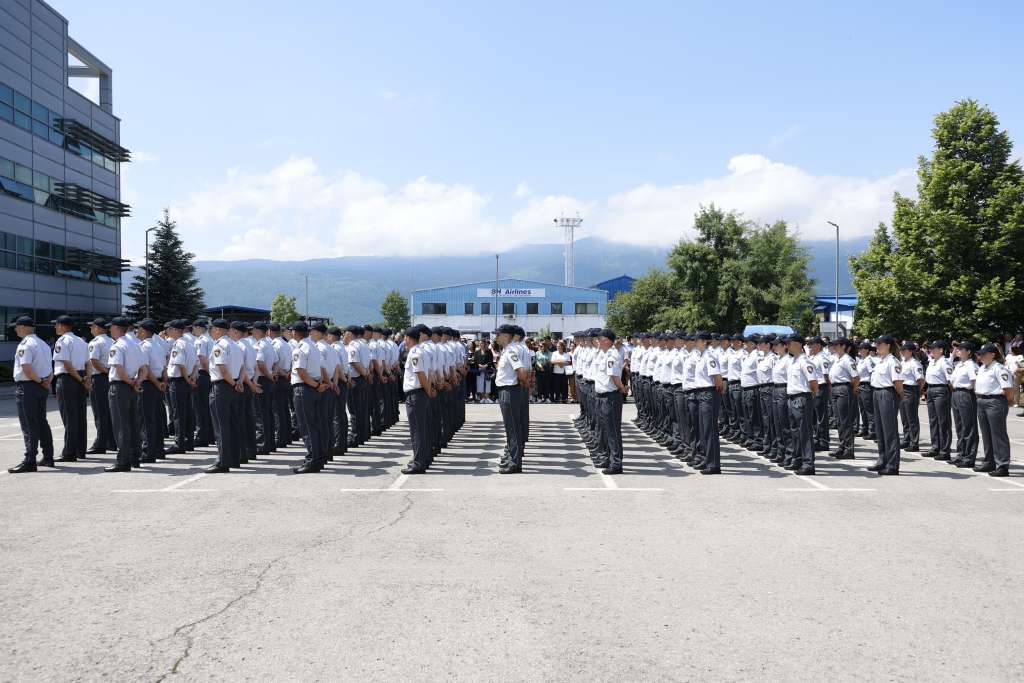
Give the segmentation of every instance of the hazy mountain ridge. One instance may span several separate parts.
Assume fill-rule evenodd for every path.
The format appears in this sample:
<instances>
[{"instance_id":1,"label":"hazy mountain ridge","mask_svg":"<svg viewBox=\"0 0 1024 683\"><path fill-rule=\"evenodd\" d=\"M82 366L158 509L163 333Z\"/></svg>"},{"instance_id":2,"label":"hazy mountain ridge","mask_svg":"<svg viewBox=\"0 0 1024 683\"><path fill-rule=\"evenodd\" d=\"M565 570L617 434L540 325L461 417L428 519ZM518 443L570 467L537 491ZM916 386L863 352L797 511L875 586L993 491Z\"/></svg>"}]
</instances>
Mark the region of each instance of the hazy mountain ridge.
<instances>
[{"instance_id":1,"label":"hazy mountain ridge","mask_svg":"<svg viewBox=\"0 0 1024 683\"><path fill-rule=\"evenodd\" d=\"M268 308L273 297L280 292L296 297L300 312L305 311L305 276L309 277L309 312L318 315L326 315L341 323L376 321L380 319L379 305L388 290L397 289L406 295L414 289L494 280L495 260L492 253L469 256L425 257L340 257L291 262L264 260L222 261L196 261L199 282L205 291L207 305L235 305ZM614 243L595 238L584 238L575 243L576 284L587 287L622 274L639 277L653 267L664 267L669 248L653 248ZM500 255L500 276L559 283L563 281L564 271L561 244L524 245ZM810 272L817 281L817 293L829 294L834 291L835 242L812 241L803 243L810 253ZM849 256L865 249L869 237L841 242L840 291L845 294L853 291L846 263Z\"/></svg>"}]
</instances>

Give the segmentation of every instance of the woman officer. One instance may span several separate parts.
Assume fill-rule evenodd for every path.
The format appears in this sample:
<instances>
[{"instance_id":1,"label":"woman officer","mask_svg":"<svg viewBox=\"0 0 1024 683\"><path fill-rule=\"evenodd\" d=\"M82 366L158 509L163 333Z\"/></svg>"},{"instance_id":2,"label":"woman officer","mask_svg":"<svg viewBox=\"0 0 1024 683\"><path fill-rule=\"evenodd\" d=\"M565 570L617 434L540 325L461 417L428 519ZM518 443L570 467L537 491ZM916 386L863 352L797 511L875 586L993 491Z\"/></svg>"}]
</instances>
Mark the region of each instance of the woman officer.
<instances>
[{"instance_id":1,"label":"woman officer","mask_svg":"<svg viewBox=\"0 0 1024 683\"><path fill-rule=\"evenodd\" d=\"M900 464L900 446L897 417L902 394L903 384L901 377L902 369L900 361L894 354L895 341L891 335L881 335L876 341L878 361L871 374L870 383L872 390L874 410L874 419L877 441L878 459L868 470L876 472L880 475L898 475Z\"/></svg>"},{"instance_id":2,"label":"woman officer","mask_svg":"<svg viewBox=\"0 0 1024 683\"><path fill-rule=\"evenodd\" d=\"M953 365L945 355L946 343L942 340L936 340L928 344L930 359L925 374L926 389L923 398L927 403L928 418L930 437L930 450L922 455L942 461L950 461L951 438L950 409L951 401L950 380L953 370Z\"/></svg>"},{"instance_id":3,"label":"woman officer","mask_svg":"<svg viewBox=\"0 0 1024 683\"><path fill-rule=\"evenodd\" d=\"M954 365L950 378L950 384L952 391L951 401L955 430L957 434L957 457L950 463L960 468L974 468L978 444L978 425L974 389L978 368L974 358L974 344L968 340L953 343L954 352L959 360Z\"/></svg>"},{"instance_id":4,"label":"woman officer","mask_svg":"<svg viewBox=\"0 0 1024 683\"><path fill-rule=\"evenodd\" d=\"M857 395L860 379L857 369L857 362L852 353L852 344L846 338L839 338L829 344L829 350L833 356L833 361L828 371L837 422L838 442L837 449L830 454L834 459L854 459L854 425L857 413Z\"/></svg>"},{"instance_id":5,"label":"woman officer","mask_svg":"<svg viewBox=\"0 0 1024 683\"><path fill-rule=\"evenodd\" d=\"M859 436L865 439L876 440L872 391L870 382L871 374L877 362L877 358L873 355L874 349L870 341L864 340L858 345L858 352L857 369L860 380L858 398L860 410L860 429Z\"/></svg>"},{"instance_id":6,"label":"woman officer","mask_svg":"<svg viewBox=\"0 0 1024 683\"><path fill-rule=\"evenodd\" d=\"M997 345L989 341L978 350L978 357L981 362L975 383L978 423L984 447L984 461L973 470L979 472L988 472L990 476L997 477L1009 476L1010 449L1006 426L1009 404L1014 392L1009 371L1001 362L1002 356Z\"/></svg>"}]
</instances>

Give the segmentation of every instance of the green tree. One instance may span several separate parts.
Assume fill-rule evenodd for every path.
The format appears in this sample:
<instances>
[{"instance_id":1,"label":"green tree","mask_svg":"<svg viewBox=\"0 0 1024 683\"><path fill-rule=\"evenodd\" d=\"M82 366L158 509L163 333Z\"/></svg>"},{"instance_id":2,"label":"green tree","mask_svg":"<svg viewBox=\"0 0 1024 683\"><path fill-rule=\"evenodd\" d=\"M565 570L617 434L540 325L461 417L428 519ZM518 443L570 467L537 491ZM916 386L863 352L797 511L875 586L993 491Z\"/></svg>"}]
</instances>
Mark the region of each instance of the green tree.
<instances>
[{"instance_id":1,"label":"green tree","mask_svg":"<svg viewBox=\"0 0 1024 683\"><path fill-rule=\"evenodd\" d=\"M381 305L380 311L385 320L386 326L399 330L403 330L410 326L411 322L410 318L408 301L398 290L391 290L385 297Z\"/></svg>"},{"instance_id":2,"label":"green tree","mask_svg":"<svg viewBox=\"0 0 1024 683\"><path fill-rule=\"evenodd\" d=\"M296 303L296 297L279 293L273 299L271 305L271 319L282 324L287 324L292 323L300 319Z\"/></svg>"},{"instance_id":3,"label":"green tree","mask_svg":"<svg viewBox=\"0 0 1024 683\"><path fill-rule=\"evenodd\" d=\"M631 291L619 293L607 306L606 323L616 334L623 335L654 329L655 319L667 302L672 302L677 289L669 272L652 268L648 273L637 279Z\"/></svg>"},{"instance_id":4,"label":"green tree","mask_svg":"<svg viewBox=\"0 0 1024 683\"><path fill-rule=\"evenodd\" d=\"M1008 134L1000 129L996 114L972 100L963 100L936 117L932 133L935 145L931 159L919 157L917 200L896 194L891 236L881 226L867 252L850 261L859 298L856 314L858 331L868 335L884 332L927 337L961 335L990 338L999 332L1017 329L1024 312L1024 174L1018 161L1011 161L1012 145Z\"/></svg>"},{"instance_id":5,"label":"green tree","mask_svg":"<svg viewBox=\"0 0 1024 683\"><path fill-rule=\"evenodd\" d=\"M158 220L149 249L149 316L160 322L181 317L191 319L199 316L204 307L204 292L199 286L193 261L195 255L185 251L177 230L176 222L170 218L169 211L165 208L162 220ZM135 318L146 316L146 278L144 269L141 274L135 276L127 294L131 301L127 308L128 315Z\"/></svg>"}]
</instances>

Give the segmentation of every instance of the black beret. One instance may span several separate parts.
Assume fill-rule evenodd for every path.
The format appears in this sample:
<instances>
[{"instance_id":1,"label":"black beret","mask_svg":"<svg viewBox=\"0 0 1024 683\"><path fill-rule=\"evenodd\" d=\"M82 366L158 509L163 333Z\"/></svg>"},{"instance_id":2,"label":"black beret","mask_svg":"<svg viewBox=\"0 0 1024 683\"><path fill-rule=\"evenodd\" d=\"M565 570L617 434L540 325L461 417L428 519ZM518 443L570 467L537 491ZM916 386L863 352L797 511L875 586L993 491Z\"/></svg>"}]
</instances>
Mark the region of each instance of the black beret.
<instances>
[{"instance_id":1,"label":"black beret","mask_svg":"<svg viewBox=\"0 0 1024 683\"><path fill-rule=\"evenodd\" d=\"M276 322L271 322L267 325L268 331L281 332L281 325Z\"/></svg>"},{"instance_id":2,"label":"black beret","mask_svg":"<svg viewBox=\"0 0 1024 683\"><path fill-rule=\"evenodd\" d=\"M904 342L901 346L902 350L916 351L918 347L916 343L909 340Z\"/></svg>"},{"instance_id":3,"label":"black beret","mask_svg":"<svg viewBox=\"0 0 1024 683\"><path fill-rule=\"evenodd\" d=\"M327 329L327 334L334 336L339 337L343 336L343 331L337 326L332 326Z\"/></svg>"},{"instance_id":4,"label":"black beret","mask_svg":"<svg viewBox=\"0 0 1024 683\"><path fill-rule=\"evenodd\" d=\"M52 322L55 324L74 325L74 319L70 316L65 314L59 316Z\"/></svg>"},{"instance_id":5,"label":"black beret","mask_svg":"<svg viewBox=\"0 0 1024 683\"><path fill-rule=\"evenodd\" d=\"M349 325L346 329L346 331L358 336L364 334L364 327L357 325Z\"/></svg>"},{"instance_id":6,"label":"black beret","mask_svg":"<svg viewBox=\"0 0 1024 683\"><path fill-rule=\"evenodd\" d=\"M198 318L191 323L190 327L207 327L210 323L204 318ZM219 320L224 320L222 319L217 319L213 321L215 323Z\"/></svg>"},{"instance_id":7,"label":"black beret","mask_svg":"<svg viewBox=\"0 0 1024 683\"><path fill-rule=\"evenodd\" d=\"M991 342L987 342L978 349L978 354L992 353L994 354L998 352L998 346Z\"/></svg>"},{"instance_id":8,"label":"black beret","mask_svg":"<svg viewBox=\"0 0 1024 683\"><path fill-rule=\"evenodd\" d=\"M114 318L110 322L110 326L116 326L123 329L128 329L132 326L130 320L123 316L119 316Z\"/></svg>"},{"instance_id":9,"label":"black beret","mask_svg":"<svg viewBox=\"0 0 1024 683\"><path fill-rule=\"evenodd\" d=\"M156 322L150 319L145 320L141 321L137 324L140 328L149 332L156 332L157 328Z\"/></svg>"},{"instance_id":10,"label":"black beret","mask_svg":"<svg viewBox=\"0 0 1024 683\"><path fill-rule=\"evenodd\" d=\"M805 338L801 335L797 334L791 334L793 335L788 335L787 342L795 342L803 344L805 342Z\"/></svg>"},{"instance_id":11,"label":"black beret","mask_svg":"<svg viewBox=\"0 0 1024 683\"><path fill-rule=\"evenodd\" d=\"M237 321L231 321L229 329L239 330L243 332L247 330L246 324L244 322L235 320Z\"/></svg>"},{"instance_id":12,"label":"black beret","mask_svg":"<svg viewBox=\"0 0 1024 683\"><path fill-rule=\"evenodd\" d=\"M296 321L292 326L293 331L304 333L302 334L308 333L309 329L308 325L303 321Z\"/></svg>"},{"instance_id":13,"label":"black beret","mask_svg":"<svg viewBox=\"0 0 1024 683\"><path fill-rule=\"evenodd\" d=\"M695 338L698 340L711 340L714 336L709 332L704 331L700 331L696 333Z\"/></svg>"},{"instance_id":14,"label":"black beret","mask_svg":"<svg viewBox=\"0 0 1024 683\"><path fill-rule=\"evenodd\" d=\"M875 341L875 343L884 343L892 345L896 342L892 336L888 334L883 334L878 337Z\"/></svg>"},{"instance_id":15,"label":"black beret","mask_svg":"<svg viewBox=\"0 0 1024 683\"><path fill-rule=\"evenodd\" d=\"M262 321L258 321L254 323L253 322L252 329L266 331L270 328L267 322Z\"/></svg>"},{"instance_id":16,"label":"black beret","mask_svg":"<svg viewBox=\"0 0 1024 683\"><path fill-rule=\"evenodd\" d=\"M598 333L598 337L606 338L614 342L616 338L615 333L610 329L605 328Z\"/></svg>"},{"instance_id":17,"label":"black beret","mask_svg":"<svg viewBox=\"0 0 1024 683\"><path fill-rule=\"evenodd\" d=\"M935 340L929 343L928 346L929 349L936 348L946 349L946 341L939 339L941 340Z\"/></svg>"},{"instance_id":18,"label":"black beret","mask_svg":"<svg viewBox=\"0 0 1024 683\"><path fill-rule=\"evenodd\" d=\"M318 322L310 327L311 330L326 334L327 330L327 326L322 322Z\"/></svg>"},{"instance_id":19,"label":"black beret","mask_svg":"<svg viewBox=\"0 0 1024 683\"><path fill-rule=\"evenodd\" d=\"M809 344L824 345L824 340L819 336L812 336L805 341Z\"/></svg>"},{"instance_id":20,"label":"black beret","mask_svg":"<svg viewBox=\"0 0 1024 683\"><path fill-rule=\"evenodd\" d=\"M101 318L96 318L89 323L92 327L92 325L103 328L109 328L109 323L105 319Z\"/></svg>"},{"instance_id":21,"label":"black beret","mask_svg":"<svg viewBox=\"0 0 1024 683\"><path fill-rule=\"evenodd\" d=\"M222 329L230 329L230 324L226 319L222 318L218 318L213 320L210 324L212 327ZM193 326L197 326L194 323Z\"/></svg>"}]
</instances>

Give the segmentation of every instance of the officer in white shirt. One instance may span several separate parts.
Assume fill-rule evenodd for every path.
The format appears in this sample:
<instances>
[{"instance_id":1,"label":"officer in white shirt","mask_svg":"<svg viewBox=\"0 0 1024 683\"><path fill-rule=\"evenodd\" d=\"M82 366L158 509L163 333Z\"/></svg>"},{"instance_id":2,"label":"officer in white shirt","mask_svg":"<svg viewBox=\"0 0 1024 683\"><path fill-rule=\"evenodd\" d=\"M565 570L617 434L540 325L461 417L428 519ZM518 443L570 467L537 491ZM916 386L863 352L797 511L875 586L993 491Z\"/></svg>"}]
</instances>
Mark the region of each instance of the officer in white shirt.
<instances>
[{"instance_id":1,"label":"officer in white shirt","mask_svg":"<svg viewBox=\"0 0 1024 683\"><path fill-rule=\"evenodd\" d=\"M740 360L741 409L739 413L741 434L738 445L748 450L759 451L762 445L760 441L761 424L762 420L760 408L760 383L758 373L758 366L763 356L758 347L760 335L750 335L743 338L743 350Z\"/></svg>"},{"instance_id":2,"label":"officer in white shirt","mask_svg":"<svg viewBox=\"0 0 1024 683\"><path fill-rule=\"evenodd\" d=\"M93 442L87 450L87 455L104 454L107 450L115 451L116 447L109 409L108 396L109 385L107 361L109 356L109 350L113 342L107 334L108 324L106 320L98 318L89 323L92 337L88 344L89 358L87 369L90 379L91 387L89 398L95 430L95 436Z\"/></svg>"},{"instance_id":3,"label":"officer in white shirt","mask_svg":"<svg viewBox=\"0 0 1024 683\"><path fill-rule=\"evenodd\" d=\"M622 474L623 449L621 435L621 419L623 402L628 392L621 380L623 362L620 354L613 346L616 336L614 332L608 329L602 329L597 336L600 354L594 381L595 394L597 398L601 425L600 432L603 439L603 452L607 454L607 461L600 461L595 463L605 475Z\"/></svg>"},{"instance_id":4,"label":"officer in white shirt","mask_svg":"<svg viewBox=\"0 0 1024 683\"><path fill-rule=\"evenodd\" d=\"M87 343L73 332L74 319L67 315L62 315L53 321L58 338L53 347L53 370L56 393L60 415L65 428L63 449L58 461L71 462L86 458L87 443L86 426L86 405L87 393L90 388L89 376L85 373L89 354Z\"/></svg>"},{"instance_id":5,"label":"officer in white shirt","mask_svg":"<svg viewBox=\"0 0 1024 683\"><path fill-rule=\"evenodd\" d=\"M687 444L687 450L684 460L687 464L692 465L701 460L702 450L699 431L700 413L700 406L696 390L695 377L697 363L702 354L697 350L696 333L688 333L686 337L687 353L683 368L684 375L683 386L686 397L687 425L689 432Z\"/></svg>"},{"instance_id":6,"label":"officer in white shirt","mask_svg":"<svg viewBox=\"0 0 1024 683\"><path fill-rule=\"evenodd\" d=\"M151 464L164 457L163 431L164 427L159 407L163 400L163 395L166 390L165 376L166 362L162 345L158 340L156 322L148 319L138 322L138 336L145 361L146 370L144 376L140 377L142 392L141 414L142 420L142 456L139 462Z\"/></svg>"},{"instance_id":7,"label":"officer in white shirt","mask_svg":"<svg viewBox=\"0 0 1024 683\"><path fill-rule=\"evenodd\" d=\"M857 367L859 379L859 391L858 396L860 407L860 426L859 437L866 439L875 440L874 410L873 403L872 387L870 383L871 374L877 361L872 343L865 339L859 345Z\"/></svg>"},{"instance_id":8,"label":"officer in white shirt","mask_svg":"<svg viewBox=\"0 0 1024 683\"><path fill-rule=\"evenodd\" d=\"M349 358L349 365L356 373L355 384L349 392L350 434L347 448L356 448L366 443L371 437L371 385L374 369L371 351L364 339L366 330L360 325L351 325L346 330L345 340Z\"/></svg>"},{"instance_id":9,"label":"officer in white shirt","mask_svg":"<svg viewBox=\"0 0 1024 683\"><path fill-rule=\"evenodd\" d=\"M310 326L309 338L320 353L321 367L321 381L327 385L327 389L320 394L320 404L318 412L321 422L321 444L322 452L320 460L324 462L333 460L332 449L334 415L338 408L337 404L339 396L338 384L340 371L340 364L335 349L327 340L327 325L321 322ZM383 340L380 349L385 350Z\"/></svg>"},{"instance_id":10,"label":"officer in white shirt","mask_svg":"<svg viewBox=\"0 0 1024 683\"><path fill-rule=\"evenodd\" d=\"M191 334L183 335L185 339L194 343L198 361L197 388L192 392L194 417L196 432L194 440L196 447L205 447L211 445L215 438L212 420L211 396L212 388L211 356L214 341L208 329L209 321L205 318L199 318L192 323Z\"/></svg>"},{"instance_id":11,"label":"officer in white shirt","mask_svg":"<svg viewBox=\"0 0 1024 683\"><path fill-rule=\"evenodd\" d=\"M813 363L815 370L815 376L818 386L818 392L813 396L814 416L812 428L814 447L815 451L828 451L830 446L829 427L829 420L828 416L831 398L831 392L828 382L832 359L828 353L823 350L824 342L822 338L815 336L807 340L808 350L807 359Z\"/></svg>"},{"instance_id":12,"label":"officer in white shirt","mask_svg":"<svg viewBox=\"0 0 1024 683\"><path fill-rule=\"evenodd\" d=\"M900 408L900 415L903 431L900 445L901 449L911 452L918 452L920 432L919 406L925 385L924 371L922 365L913 355L917 350L917 344L911 341L905 341L901 347L902 362L901 360L903 387Z\"/></svg>"},{"instance_id":13,"label":"officer in white shirt","mask_svg":"<svg viewBox=\"0 0 1024 683\"><path fill-rule=\"evenodd\" d=\"M133 466L139 466L141 458L141 419L137 397L141 391L141 382L138 376L144 359L140 350L136 350L134 341L127 336L132 326L127 318L117 317L111 320L110 329L114 342L108 354L108 400L111 412L111 418L118 449L116 463L104 469L109 472L129 472Z\"/></svg>"},{"instance_id":14,"label":"officer in white shirt","mask_svg":"<svg viewBox=\"0 0 1024 683\"><path fill-rule=\"evenodd\" d=\"M775 443L769 457L771 461L784 466L792 461L793 456L792 447L792 437L789 419L787 386L788 382L788 370L793 358L788 351L788 336L782 335L773 342L773 352L777 357L772 366L771 374L773 423L775 434Z\"/></svg>"},{"instance_id":15,"label":"officer in white shirt","mask_svg":"<svg viewBox=\"0 0 1024 683\"><path fill-rule=\"evenodd\" d=\"M989 342L981 346L978 352L980 363L975 384L979 430L981 434L984 450L984 461L973 470L986 473L994 477L1009 477L1010 445L1007 433L1006 422L1010 403L1014 394L1010 371L996 358L1001 358L1000 350L996 344Z\"/></svg>"},{"instance_id":16,"label":"officer in white shirt","mask_svg":"<svg viewBox=\"0 0 1024 683\"><path fill-rule=\"evenodd\" d=\"M743 440L742 426L743 414L743 405L741 379L742 363L746 353L743 348L743 337L740 333L730 337L724 350L724 357L721 362L727 382L727 393L724 403L727 425L725 437L730 440L739 443Z\"/></svg>"},{"instance_id":17,"label":"officer in white shirt","mask_svg":"<svg viewBox=\"0 0 1024 683\"><path fill-rule=\"evenodd\" d=\"M688 334L683 330L678 330L675 335L675 347L672 361L669 371L669 379L671 390L673 415L675 428L670 445L670 452L678 458L685 458L690 431L687 404L686 390L684 386L685 380L685 366L689 353L688 346L692 346L692 342L687 341Z\"/></svg>"},{"instance_id":18,"label":"officer in white shirt","mask_svg":"<svg viewBox=\"0 0 1024 683\"><path fill-rule=\"evenodd\" d=\"M950 382L953 370L953 364L945 354L946 344L944 340L936 340L928 344L929 362L925 374L925 393L923 397L927 404L930 438L930 450L922 455L944 461L949 461L951 457L952 434L951 419L951 393Z\"/></svg>"},{"instance_id":19,"label":"officer in white shirt","mask_svg":"<svg viewBox=\"0 0 1024 683\"><path fill-rule=\"evenodd\" d=\"M251 330L252 343L256 356L255 382L262 391L254 396L255 402L257 429L257 455L268 455L276 450L275 424L274 417L277 364L277 352L268 336L269 324L263 320L253 323Z\"/></svg>"},{"instance_id":20,"label":"officer in white shirt","mask_svg":"<svg viewBox=\"0 0 1024 683\"><path fill-rule=\"evenodd\" d=\"M813 427L815 420L813 397L819 390L816 367L812 359L804 355L804 338L799 335L790 335L788 345L792 359L787 370L787 395L793 454L792 461L786 464L785 468L793 471L800 475L815 475L815 451L813 439Z\"/></svg>"},{"instance_id":21,"label":"officer in white shirt","mask_svg":"<svg viewBox=\"0 0 1024 683\"><path fill-rule=\"evenodd\" d=\"M859 391L860 377L857 371L857 362L851 354L852 344L848 339L840 338L829 343L831 362L828 375L836 417L838 442L836 450L829 454L835 459L851 459L855 457L855 421L858 408L857 401L857 392Z\"/></svg>"},{"instance_id":22,"label":"officer in white shirt","mask_svg":"<svg viewBox=\"0 0 1024 683\"><path fill-rule=\"evenodd\" d=\"M284 448L292 443L292 395L290 381L292 348L286 339L281 336L282 331L280 323L272 322L268 326L267 335L271 342L276 355L275 371L274 404L275 448Z\"/></svg>"},{"instance_id":23,"label":"officer in white shirt","mask_svg":"<svg viewBox=\"0 0 1024 683\"><path fill-rule=\"evenodd\" d=\"M300 321L293 325L293 338L298 342L292 354L291 384L294 397L294 403L299 430L306 450L306 456L304 462L293 470L296 474L319 472L323 467L323 446L322 421L319 414L321 403L320 396L329 388L323 377L321 355L314 342L308 337L309 329L306 323Z\"/></svg>"},{"instance_id":24,"label":"officer in white shirt","mask_svg":"<svg viewBox=\"0 0 1024 683\"><path fill-rule=\"evenodd\" d=\"M951 402L955 429L957 434L957 456L951 463L960 468L971 468L975 467L978 444L978 422L974 390L978 369L974 354L976 346L970 341L953 342L954 353L958 359L954 365L950 380L952 391Z\"/></svg>"},{"instance_id":25,"label":"officer in white shirt","mask_svg":"<svg viewBox=\"0 0 1024 683\"><path fill-rule=\"evenodd\" d=\"M240 435L241 452L240 463L245 464L258 457L257 437L256 398L262 391L257 382L257 363L256 352L252 337L249 336L250 328L249 324L243 321L232 321L229 330L230 339L237 344L243 355L243 365L241 381L243 388L239 403L239 409L241 414Z\"/></svg>"},{"instance_id":26,"label":"officer in white shirt","mask_svg":"<svg viewBox=\"0 0 1024 683\"><path fill-rule=\"evenodd\" d=\"M25 454L21 463L9 469L10 473L36 472L38 465L54 467L54 450L51 430L46 419L46 404L53 375L52 353L48 345L35 335L35 322L30 316L20 316L10 325L21 340L15 352L12 375L16 385L15 393L19 419L25 446ZM42 460L37 464L37 453L42 448Z\"/></svg>"},{"instance_id":27,"label":"officer in white shirt","mask_svg":"<svg viewBox=\"0 0 1024 683\"><path fill-rule=\"evenodd\" d=\"M432 462L431 439L429 428L428 401L435 396L429 377L428 360L424 354L420 341L421 337L419 328L411 327L404 332L404 340L407 350L402 387L405 397L407 416L412 447L412 458L402 470L403 474L419 474L425 472Z\"/></svg>"},{"instance_id":28,"label":"officer in white shirt","mask_svg":"<svg viewBox=\"0 0 1024 683\"><path fill-rule=\"evenodd\" d=\"M528 369L520 348L513 342L513 336L516 332L516 327L512 325L502 325L493 333L502 350L497 363L495 382L499 397L498 401L501 412L506 435L506 448L503 453L499 468L501 474L518 473L522 471L522 460L525 448L522 403L527 402L526 387L529 381Z\"/></svg>"},{"instance_id":29,"label":"officer in white shirt","mask_svg":"<svg viewBox=\"0 0 1024 683\"><path fill-rule=\"evenodd\" d=\"M165 452L169 455L180 455L193 450L195 433L194 414L192 407L192 393L197 385L195 378L198 361L194 343L189 343L183 336L187 322L179 319L170 321L167 326L168 336L171 342L171 350L167 365L168 391L169 402L171 406L171 416L174 422L174 435L175 445Z\"/></svg>"},{"instance_id":30,"label":"officer in white shirt","mask_svg":"<svg viewBox=\"0 0 1024 683\"><path fill-rule=\"evenodd\" d=\"M329 434L330 439L329 448L329 454L335 456L343 456L347 451L349 424L347 408L348 402L349 390L352 384L350 367L348 363L348 352L342 340L344 333L339 327L330 327L327 331L327 342L335 352L332 361L336 360L338 368L334 402L334 409Z\"/></svg>"},{"instance_id":31,"label":"officer in white shirt","mask_svg":"<svg viewBox=\"0 0 1024 683\"><path fill-rule=\"evenodd\" d=\"M898 475L900 464L900 445L897 424L897 416L903 386L901 361L895 356L895 341L891 335L882 335L876 339L878 361L871 374L870 383L872 388L878 455L878 460L867 470L877 472L881 475Z\"/></svg>"},{"instance_id":32,"label":"officer in white shirt","mask_svg":"<svg viewBox=\"0 0 1024 683\"><path fill-rule=\"evenodd\" d=\"M230 324L223 317L210 322L210 333L213 344L210 352L208 369L211 382L209 405L219 458L205 471L209 473L225 473L241 465L241 426L243 419L241 407L242 394L244 387L243 380L244 354L240 346L229 337ZM197 354L201 354L201 350L197 345Z\"/></svg>"},{"instance_id":33,"label":"officer in white shirt","mask_svg":"<svg viewBox=\"0 0 1024 683\"><path fill-rule=\"evenodd\" d=\"M773 366L778 357L771 348L775 339L775 334L767 334L762 336L758 335L757 347L760 358L757 365L758 397L758 406L761 424L761 429L756 438L761 447L757 451L767 458L774 449L775 435L774 415L772 409L773 390L771 373Z\"/></svg>"},{"instance_id":34,"label":"officer in white shirt","mask_svg":"<svg viewBox=\"0 0 1024 683\"><path fill-rule=\"evenodd\" d=\"M721 474L720 447L718 429L718 408L721 397L726 391L726 384L722 377L722 369L719 361L707 346L712 336L709 332L698 332L696 344L699 355L695 362L694 381L694 390L697 396L699 415L698 429L701 446L701 460L696 461L693 466L700 469L701 474Z\"/></svg>"}]
</instances>

